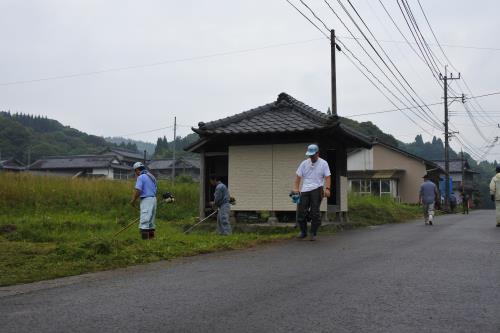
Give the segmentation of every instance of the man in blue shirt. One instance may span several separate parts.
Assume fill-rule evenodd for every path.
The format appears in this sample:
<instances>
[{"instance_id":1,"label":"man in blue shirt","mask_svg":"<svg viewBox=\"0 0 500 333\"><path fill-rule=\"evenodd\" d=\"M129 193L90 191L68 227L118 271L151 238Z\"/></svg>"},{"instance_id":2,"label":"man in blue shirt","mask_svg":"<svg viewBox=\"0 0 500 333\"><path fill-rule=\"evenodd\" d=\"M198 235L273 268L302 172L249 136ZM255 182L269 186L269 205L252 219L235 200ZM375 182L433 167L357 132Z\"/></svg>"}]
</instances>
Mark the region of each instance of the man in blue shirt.
<instances>
[{"instance_id":1,"label":"man in blue shirt","mask_svg":"<svg viewBox=\"0 0 500 333\"><path fill-rule=\"evenodd\" d=\"M219 234L226 236L232 233L229 217L230 211L230 197L229 192L227 188L221 181L220 177L216 176L211 176L209 180L211 185L216 187L215 188L213 206L218 209L217 220L217 230Z\"/></svg>"},{"instance_id":2,"label":"man in blue shirt","mask_svg":"<svg viewBox=\"0 0 500 333\"><path fill-rule=\"evenodd\" d=\"M136 162L133 166L137 178L136 183L130 204L134 206L135 201L140 197L140 217L139 228L142 238L146 240L154 238L155 229L155 219L157 204L156 196L157 186L155 177L151 173L146 170L142 162Z\"/></svg>"},{"instance_id":3,"label":"man in blue shirt","mask_svg":"<svg viewBox=\"0 0 500 333\"><path fill-rule=\"evenodd\" d=\"M430 180L430 176L426 174L423 176L424 180L420 188L419 197L419 203L422 204L424 217L425 221L425 225L433 225L434 207L435 202L440 197L439 192L436 185Z\"/></svg>"}]
</instances>

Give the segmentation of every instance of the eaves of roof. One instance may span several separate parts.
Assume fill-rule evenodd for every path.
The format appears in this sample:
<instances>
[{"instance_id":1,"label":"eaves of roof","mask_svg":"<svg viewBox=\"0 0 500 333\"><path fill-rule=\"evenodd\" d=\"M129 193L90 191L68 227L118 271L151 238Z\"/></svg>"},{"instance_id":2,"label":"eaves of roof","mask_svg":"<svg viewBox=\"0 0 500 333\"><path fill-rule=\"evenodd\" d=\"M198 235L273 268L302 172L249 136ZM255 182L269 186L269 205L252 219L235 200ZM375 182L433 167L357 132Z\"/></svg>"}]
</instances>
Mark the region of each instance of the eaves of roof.
<instances>
[{"instance_id":1,"label":"eaves of roof","mask_svg":"<svg viewBox=\"0 0 500 333\"><path fill-rule=\"evenodd\" d=\"M192 130L200 135L200 139L184 148L187 151L196 151L214 138L224 136L231 136L282 134L294 134L331 128L337 130L357 142L364 147L371 147L371 143L367 137L340 123L338 116L331 116L321 112L299 101L285 93L281 93L276 101L229 117L206 123L200 122L197 128L192 128Z\"/></svg>"}]
</instances>

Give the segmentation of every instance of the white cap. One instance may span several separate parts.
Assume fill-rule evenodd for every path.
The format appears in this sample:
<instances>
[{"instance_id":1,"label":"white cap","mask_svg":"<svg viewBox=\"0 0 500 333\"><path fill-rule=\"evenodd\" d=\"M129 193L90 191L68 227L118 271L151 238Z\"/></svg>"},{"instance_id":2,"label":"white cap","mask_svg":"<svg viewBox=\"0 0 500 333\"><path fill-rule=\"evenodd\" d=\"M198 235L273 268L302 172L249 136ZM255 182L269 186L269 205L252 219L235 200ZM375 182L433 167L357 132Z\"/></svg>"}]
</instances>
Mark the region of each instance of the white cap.
<instances>
[{"instance_id":1,"label":"white cap","mask_svg":"<svg viewBox=\"0 0 500 333\"><path fill-rule=\"evenodd\" d=\"M137 169L145 166L144 165L142 162L135 162L133 166L133 169Z\"/></svg>"}]
</instances>

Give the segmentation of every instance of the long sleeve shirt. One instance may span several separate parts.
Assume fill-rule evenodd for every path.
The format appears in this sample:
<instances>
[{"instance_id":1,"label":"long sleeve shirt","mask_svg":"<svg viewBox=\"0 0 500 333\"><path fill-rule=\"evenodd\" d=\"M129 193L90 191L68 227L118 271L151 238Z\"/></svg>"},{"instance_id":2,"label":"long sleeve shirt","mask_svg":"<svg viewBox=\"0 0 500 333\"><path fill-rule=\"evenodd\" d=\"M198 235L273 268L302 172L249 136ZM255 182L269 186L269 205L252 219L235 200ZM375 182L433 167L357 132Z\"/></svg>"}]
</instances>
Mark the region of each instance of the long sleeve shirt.
<instances>
[{"instance_id":1,"label":"long sleeve shirt","mask_svg":"<svg viewBox=\"0 0 500 333\"><path fill-rule=\"evenodd\" d=\"M214 198L214 204L218 207L220 207L225 204L229 203L230 199L229 192L226 186L222 183L218 183L215 189Z\"/></svg>"}]
</instances>

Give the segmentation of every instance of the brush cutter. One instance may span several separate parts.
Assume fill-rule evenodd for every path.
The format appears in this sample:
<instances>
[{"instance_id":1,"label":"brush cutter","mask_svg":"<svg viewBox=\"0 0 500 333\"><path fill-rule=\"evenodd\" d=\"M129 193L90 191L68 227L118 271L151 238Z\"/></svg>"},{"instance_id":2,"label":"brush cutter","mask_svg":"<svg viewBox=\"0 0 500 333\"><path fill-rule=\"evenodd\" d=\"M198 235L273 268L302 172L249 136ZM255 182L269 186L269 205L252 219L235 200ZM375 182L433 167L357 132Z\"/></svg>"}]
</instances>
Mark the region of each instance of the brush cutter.
<instances>
[{"instance_id":1,"label":"brush cutter","mask_svg":"<svg viewBox=\"0 0 500 333\"><path fill-rule=\"evenodd\" d=\"M218 212L218 209L216 209L216 210L206 217L185 231L184 234L186 234L196 227L197 226L203 222L207 220Z\"/></svg>"},{"instance_id":2,"label":"brush cutter","mask_svg":"<svg viewBox=\"0 0 500 333\"><path fill-rule=\"evenodd\" d=\"M175 198L172 193L168 192L166 192L162 194L162 200L160 201L160 205L163 203L173 203L175 202ZM138 217L133 220L123 228L121 229L113 235L113 239L114 238L121 233L129 228L140 220L140 217Z\"/></svg>"}]
</instances>

